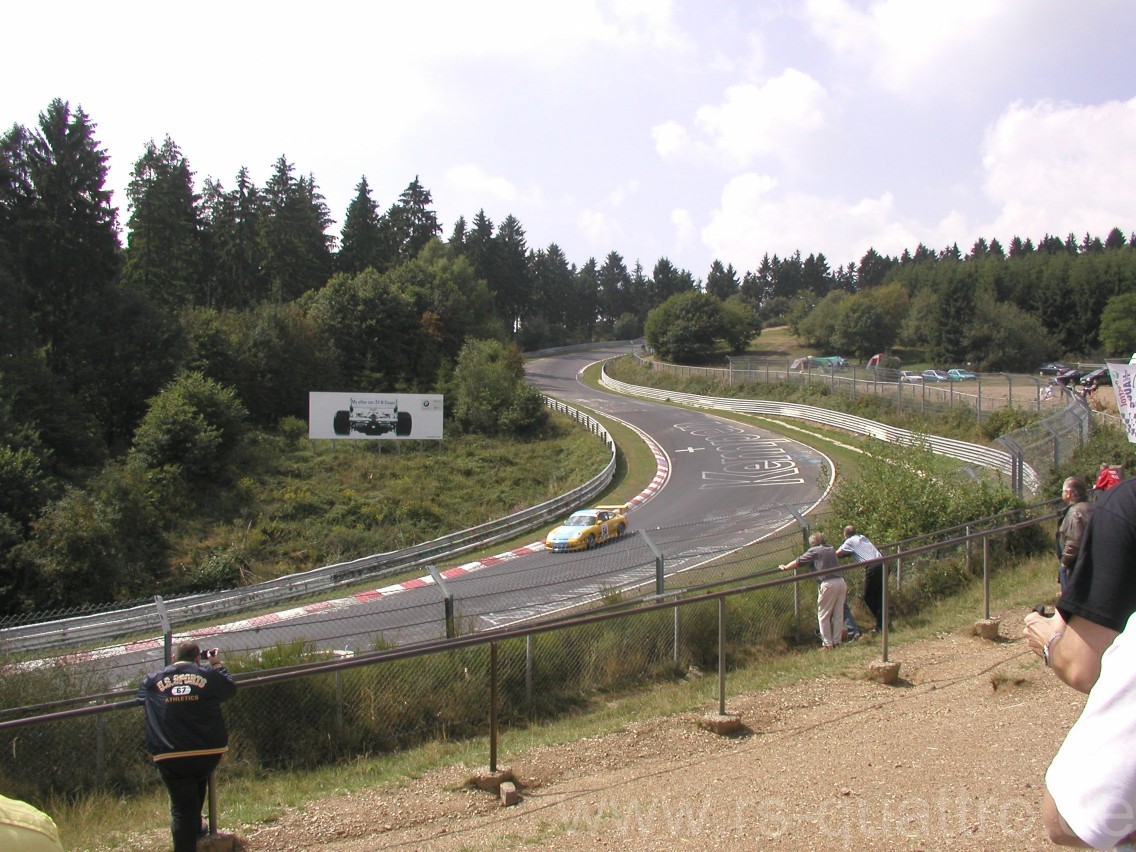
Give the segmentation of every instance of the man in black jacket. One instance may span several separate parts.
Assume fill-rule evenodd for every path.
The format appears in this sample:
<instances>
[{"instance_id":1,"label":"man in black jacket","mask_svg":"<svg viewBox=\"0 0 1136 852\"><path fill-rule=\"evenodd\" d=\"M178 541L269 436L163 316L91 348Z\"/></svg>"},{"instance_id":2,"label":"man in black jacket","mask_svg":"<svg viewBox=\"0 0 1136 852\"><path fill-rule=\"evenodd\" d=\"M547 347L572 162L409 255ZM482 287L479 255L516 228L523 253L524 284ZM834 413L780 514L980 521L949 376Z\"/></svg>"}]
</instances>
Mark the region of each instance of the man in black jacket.
<instances>
[{"instance_id":1,"label":"man in black jacket","mask_svg":"<svg viewBox=\"0 0 1136 852\"><path fill-rule=\"evenodd\" d=\"M174 663L144 678L137 692L137 701L145 705L146 723L146 745L169 792L171 804L172 830L175 852L194 852L201 829L201 817L210 775L227 749L228 736L220 704L236 694L236 683L226 669L216 649L203 661L198 643L187 641L177 645Z\"/></svg>"}]
</instances>

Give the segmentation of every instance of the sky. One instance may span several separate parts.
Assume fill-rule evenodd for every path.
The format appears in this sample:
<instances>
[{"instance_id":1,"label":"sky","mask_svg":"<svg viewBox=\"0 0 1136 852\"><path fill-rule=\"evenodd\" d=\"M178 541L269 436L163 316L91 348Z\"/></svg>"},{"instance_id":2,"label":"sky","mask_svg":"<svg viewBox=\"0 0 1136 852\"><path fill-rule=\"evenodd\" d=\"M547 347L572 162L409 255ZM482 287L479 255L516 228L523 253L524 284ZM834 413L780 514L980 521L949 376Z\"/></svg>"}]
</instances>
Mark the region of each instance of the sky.
<instances>
[{"instance_id":1,"label":"sky","mask_svg":"<svg viewBox=\"0 0 1136 852\"><path fill-rule=\"evenodd\" d=\"M557 244L576 267L618 251L629 269L640 263L648 277L660 257L704 280L714 259L742 273L756 269L764 255L824 254L832 269L858 261L869 248L893 257L921 243L936 251L957 244L965 254L979 237L1009 243L1012 238L1136 232L1136 6L1129 0L513 0L390 2L201 1L187 5L119 0L17 4L5 12L8 80L0 90L0 127L33 126L54 97L86 111L110 160L110 184L123 226L130 218L124 188L148 141L171 137L188 160L199 188L208 177L231 189L242 166L263 187L280 156L314 179L328 206L336 238L363 176L381 212L416 178L431 194L444 238L482 210L495 225L511 214L521 223L530 250Z\"/></svg>"}]
</instances>

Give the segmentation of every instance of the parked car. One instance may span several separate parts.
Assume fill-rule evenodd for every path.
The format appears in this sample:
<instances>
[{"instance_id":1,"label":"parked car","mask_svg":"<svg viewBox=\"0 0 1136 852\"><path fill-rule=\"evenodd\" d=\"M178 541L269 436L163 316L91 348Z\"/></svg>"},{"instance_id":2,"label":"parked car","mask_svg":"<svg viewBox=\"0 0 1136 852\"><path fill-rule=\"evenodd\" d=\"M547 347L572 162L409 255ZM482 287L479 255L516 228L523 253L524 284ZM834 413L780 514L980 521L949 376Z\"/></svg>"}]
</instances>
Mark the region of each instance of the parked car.
<instances>
[{"instance_id":1,"label":"parked car","mask_svg":"<svg viewBox=\"0 0 1136 852\"><path fill-rule=\"evenodd\" d=\"M961 381L976 380L976 375L970 371L957 368L954 368L947 371L948 378L952 381Z\"/></svg>"},{"instance_id":2,"label":"parked car","mask_svg":"<svg viewBox=\"0 0 1136 852\"><path fill-rule=\"evenodd\" d=\"M1056 376L1068 371L1070 368L1063 364L1058 362L1050 362L1038 368L1039 374L1045 376Z\"/></svg>"},{"instance_id":3,"label":"parked car","mask_svg":"<svg viewBox=\"0 0 1136 852\"><path fill-rule=\"evenodd\" d=\"M1073 369L1069 369L1055 376L1054 381L1063 387L1071 387L1081 380L1085 373L1081 371Z\"/></svg>"},{"instance_id":4,"label":"parked car","mask_svg":"<svg viewBox=\"0 0 1136 852\"><path fill-rule=\"evenodd\" d=\"M1094 382L1098 385L1112 385L1111 373L1106 366L1092 371L1084 375L1080 380L1080 384L1085 387L1091 386Z\"/></svg>"},{"instance_id":5,"label":"parked car","mask_svg":"<svg viewBox=\"0 0 1136 852\"><path fill-rule=\"evenodd\" d=\"M625 532L627 525L626 513L630 507L626 504L621 505L605 505L574 512L565 522L548 533L545 542L545 549L562 552L590 549L606 541L620 537Z\"/></svg>"},{"instance_id":6,"label":"parked car","mask_svg":"<svg viewBox=\"0 0 1136 852\"><path fill-rule=\"evenodd\" d=\"M947 382L952 381L946 371L930 369L922 372L924 382Z\"/></svg>"},{"instance_id":7,"label":"parked car","mask_svg":"<svg viewBox=\"0 0 1136 852\"><path fill-rule=\"evenodd\" d=\"M923 382L923 374L913 371L902 370L904 371L900 371L899 378L900 382L910 383Z\"/></svg>"}]
</instances>

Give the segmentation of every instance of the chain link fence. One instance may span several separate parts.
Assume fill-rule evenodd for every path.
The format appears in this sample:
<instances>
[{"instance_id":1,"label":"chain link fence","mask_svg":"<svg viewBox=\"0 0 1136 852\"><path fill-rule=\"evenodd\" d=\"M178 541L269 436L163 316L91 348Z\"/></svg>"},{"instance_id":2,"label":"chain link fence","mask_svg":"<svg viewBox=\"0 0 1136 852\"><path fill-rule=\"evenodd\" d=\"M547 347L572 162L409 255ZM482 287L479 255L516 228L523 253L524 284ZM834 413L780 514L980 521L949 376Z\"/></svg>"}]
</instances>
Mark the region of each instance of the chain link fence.
<instances>
[{"instance_id":1,"label":"chain link fence","mask_svg":"<svg viewBox=\"0 0 1136 852\"><path fill-rule=\"evenodd\" d=\"M725 673L748 660L814 644L816 579L781 574L776 566L802 553L809 530L826 530L838 540L834 519L772 508L647 531L563 561L534 557L504 564L476 589L451 581L454 614L449 637L442 593L398 607L398 631L377 624L362 602L337 608L319 605L328 619L297 620L266 645L256 620L215 633L204 627L191 635L219 645L242 688L225 709L232 737L226 772L255 774L276 769L315 766L412 747L422 742L491 735L491 765L495 760L495 731L554 719L587 706L599 695L711 671ZM9 795L44 804L50 796L77 796L99 789L121 796L158 783L142 748L142 712L132 698L142 674L157 667L130 656L137 646L125 642L115 655L76 654L45 659L6 657L0 691L0 783ZM1006 555L1049 546L1041 525L1055 516L1052 503L883 547L889 578L890 620L894 623L1005 561ZM542 608L520 605L502 610L492 590L550 602ZM848 569L849 600L861 615L863 569ZM557 579L563 573L576 573L582 580Z\"/></svg>"}]
</instances>

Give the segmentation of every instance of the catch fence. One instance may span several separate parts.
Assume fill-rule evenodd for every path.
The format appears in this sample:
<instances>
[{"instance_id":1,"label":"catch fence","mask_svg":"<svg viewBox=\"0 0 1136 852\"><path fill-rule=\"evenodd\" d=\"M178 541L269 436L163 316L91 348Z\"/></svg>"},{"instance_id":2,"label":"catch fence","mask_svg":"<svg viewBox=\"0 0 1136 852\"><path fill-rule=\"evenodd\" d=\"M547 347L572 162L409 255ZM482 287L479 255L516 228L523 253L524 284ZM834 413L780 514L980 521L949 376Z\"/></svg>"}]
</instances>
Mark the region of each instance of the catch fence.
<instances>
[{"instance_id":1,"label":"catch fence","mask_svg":"<svg viewBox=\"0 0 1136 852\"><path fill-rule=\"evenodd\" d=\"M935 452L1006 473L1014 494L1038 496L1048 474L1070 459L1091 435L1095 416L1106 420L1110 415L1092 409L1083 396L1065 389L1047 397L1042 380L1029 376L977 374L973 391L955 389L957 383L911 384L879 380L878 371L850 366L842 370L806 369L793 371L790 362L731 358L730 369L677 365L645 359L636 354L636 361L661 375L684 377L696 376L732 385L749 381L799 383L819 382L852 397L869 392L889 397L900 408L917 408L926 415L942 414L953 406L972 407L979 419L996 409L1011 406L1038 413L1038 421L996 438L997 449L930 435L921 438ZM671 399L688 404L796 418L807 410L813 422L826 422L815 414L822 411L829 425L889 441L910 440L911 432L835 411L794 404L750 400L748 408L741 398L716 398L633 386L609 379L605 372L603 382L613 389L637 395ZM987 390L994 388L989 394L983 392L984 376Z\"/></svg>"},{"instance_id":2,"label":"catch fence","mask_svg":"<svg viewBox=\"0 0 1136 852\"><path fill-rule=\"evenodd\" d=\"M220 645L241 688L226 708L232 743L225 773L258 773L282 768L309 767L404 749L422 742L489 735L489 765L497 764L497 732L550 720L587 706L595 697L652 683L681 680L693 671L718 673L717 701L725 707L727 673L741 664L815 644L815 577L779 573L776 566L801 553L810 530L827 530L836 539L835 518L774 513L772 506L760 517L738 516L648 531L578 557L598 563L595 577L570 595L566 587L550 590L558 608L534 614L521 606L508 613L487 605L489 592L465 594L460 583L451 583L455 617L448 624L441 589L431 599L406 608L403 620L421 633L403 641L337 613L338 636L302 623L271 646L240 652L240 631L197 638ZM0 783L8 794L42 804L52 795L78 796L97 789L123 795L157 783L142 749L142 715L132 693L145 668L129 671L102 659L54 659L42 666L26 657L8 657L0 690ZM887 627L951 590L997 570L1014 554L1047 546L1041 530L1055 516L1052 502L882 548L888 579L887 612L881 650L887 658ZM490 584L501 588L547 590L552 565L504 567ZM771 531L746 547L722 552L722 531L762 525ZM862 618L863 563L845 571L858 617ZM257 628L249 624L243 639L256 638Z\"/></svg>"}]
</instances>

